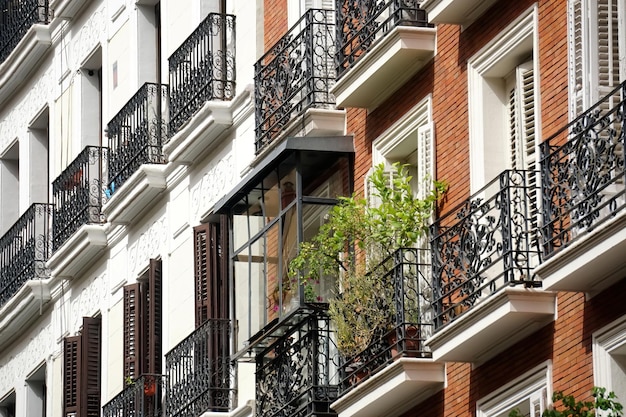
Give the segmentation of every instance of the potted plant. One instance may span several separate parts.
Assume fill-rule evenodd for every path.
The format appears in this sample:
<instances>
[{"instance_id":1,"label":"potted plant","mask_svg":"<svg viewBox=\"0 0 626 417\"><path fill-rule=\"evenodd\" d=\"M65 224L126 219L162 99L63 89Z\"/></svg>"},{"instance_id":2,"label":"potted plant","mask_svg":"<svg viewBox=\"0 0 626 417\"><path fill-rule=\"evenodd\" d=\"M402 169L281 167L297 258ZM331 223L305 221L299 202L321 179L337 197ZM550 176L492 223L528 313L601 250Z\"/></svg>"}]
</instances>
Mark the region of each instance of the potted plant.
<instances>
[{"instance_id":1,"label":"potted plant","mask_svg":"<svg viewBox=\"0 0 626 417\"><path fill-rule=\"evenodd\" d=\"M305 302L315 302L315 294L311 283L318 282L323 276L336 276L338 280L337 297L330 300L329 314L337 332L337 345L340 352L346 358L357 355L370 345L373 340L382 338L392 329L394 316L393 289L383 278L386 272L392 265L380 265L392 262L389 257L399 248L413 247L426 232L436 204L446 190L446 184L433 180L433 186L424 198L416 198L411 187L407 166L396 163L389 172L383 164L376 166L368 179L366 186L371 191L370 199L378 200L379 205L371 205L362 197L356 195L340 198L339 204L332 208L318 233L310 241L301 243L298 254L289 264L289 276L304 286Z\"/></svg>"},{"instance_id":2,"label":"potted plant","mask_svg":"<svg viewBox=\"0 0 626 417\"><path fill-rule=\"evenodd\" d=\"M554 392L552 398L554 403L561 401L561 409L552 408L544 410L541 416L544 417L592 417L596 416L596 409L609 412L601 415L608 417L618 417L623 416L623 407L620 403L616 401L617 397L613 391L606 393L606 388L594 387L592 393L594 401L576 401L572 395L565 395L559 391ZM519 409L515 409L509 413L509 417L524 417Z\"/></svg>"}]
</instances>

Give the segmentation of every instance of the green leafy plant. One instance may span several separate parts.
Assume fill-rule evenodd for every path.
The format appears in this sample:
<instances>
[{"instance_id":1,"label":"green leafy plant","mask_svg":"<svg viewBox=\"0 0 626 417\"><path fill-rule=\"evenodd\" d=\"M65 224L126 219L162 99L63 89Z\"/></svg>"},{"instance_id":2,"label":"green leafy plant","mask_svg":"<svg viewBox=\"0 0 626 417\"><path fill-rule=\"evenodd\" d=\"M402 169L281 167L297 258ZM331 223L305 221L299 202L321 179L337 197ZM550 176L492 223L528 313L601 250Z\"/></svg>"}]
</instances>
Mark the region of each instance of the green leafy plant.
<instances>
[{"instance_id":1,"label":"green leafy plant","mask_svg":"<svg viewBox=\"0 0 626 417\"><path fill-rule=\"evenodd\" d=\"M561 409L551 408L543 411L542 417L595 417L598 409L609 413L602 416L611 417L618 417L623 416L623 406L617 401L617 397L613 391L606 393L606 388L594 387L592 393L594 401L578 401L571 395L565 395L560 391L554 392L552 397L553 403L561 402ZM524 417L518 408L509 413L509 417Z\"/></svg>"},{"instance_id":2,"label":"green leafy plant","mask_svg":"<svg viewBox=\"0 0 626 417\"><path fill-rule=\"evenodd\" d=\"M426 232L436 204L446 190L446 184L435 180L431 189L424 198L416 198L410 185L411 179L407 166L395 163L390 174L382 163L375 167L369 179L373 196L381 204L371 207L364 198L356 195L340 198L339 204L331 209L324 224L311 240L300 245L299 253L289 264L289 274L292 281L299 282L304 286L305 301L311 302L316 300L313 284L328 276L339 277L339 296L330 301L329 314L336 327L338 336L338 347L344 356L351 356L363 350L376 337L389 328L394 312L390 310L393 289L382 281L381 268L374 268L399 248L414 246Z\"/></svg>"}]
</instances>

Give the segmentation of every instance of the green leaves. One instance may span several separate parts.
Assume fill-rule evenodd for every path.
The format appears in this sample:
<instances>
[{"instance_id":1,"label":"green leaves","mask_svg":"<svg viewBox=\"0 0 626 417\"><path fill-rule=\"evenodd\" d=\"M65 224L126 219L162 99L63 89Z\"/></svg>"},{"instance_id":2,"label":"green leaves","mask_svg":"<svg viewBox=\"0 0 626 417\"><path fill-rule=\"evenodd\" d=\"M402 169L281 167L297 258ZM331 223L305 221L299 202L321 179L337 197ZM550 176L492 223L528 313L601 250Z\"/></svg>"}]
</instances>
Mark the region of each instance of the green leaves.
<instances>
[{"instance_id":1,"label":"green leaves","mask_svg":"<svg viewBox=\"0 0 626 417\"><path fill-rule=\"evenodd\" d=\"M382 164L376 166L369 179L373 196L381 204L371 207L365 199L356 195L339 198L339 204L331 209L325 222L311 241L301 244L298 255L289 264L289 274L292 279L297 278L305 287L305 293L310 294L308 283L324 276L340 276L342 298L331 301L330 314L338 329L338 344L343 353L353 353L368 343L375 331L384 328L393 312L381 307L393 305L386 299L393 296L391 289L382 285L381 279L370 270L399 248L414 246L425 233L437 202L446 189L446 184L434 180L432 189L422 193L425 197L419 199L411 188L407 165L395 163L390 171Z\"/></svg>"}]
</instances>

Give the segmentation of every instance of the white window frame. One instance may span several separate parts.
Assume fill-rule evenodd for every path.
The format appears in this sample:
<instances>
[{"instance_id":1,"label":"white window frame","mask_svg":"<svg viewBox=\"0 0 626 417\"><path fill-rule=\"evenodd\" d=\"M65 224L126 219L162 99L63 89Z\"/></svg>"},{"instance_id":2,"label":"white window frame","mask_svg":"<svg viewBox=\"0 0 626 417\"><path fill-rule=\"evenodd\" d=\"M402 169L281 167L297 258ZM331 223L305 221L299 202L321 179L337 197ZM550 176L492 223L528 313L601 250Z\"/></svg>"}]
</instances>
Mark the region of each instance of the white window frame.
<instances>
[{"instance_id":1,"label":"white window frame","mask_svg":"<svg viewBox=\"0 0 626 417\"><path fill-rule=\"evenodd\" d=\"M532 398L535 394L545 390L545 399L544 409L548 407L551 403L552 390L551 386L552 376L552 363L548 361L539 365L510 382L491 394L485 397L477 402L477 408L476 417L491 417L499 415L515 407L515 405L528 398Z\"/></svg>"},{"instance_id":2,"label":"white window frame","mask_svg":"<svg viewBox=\"0 0 626 417\"><path fill-rule=\"evenodd\" d=\"M507 119L506 110L507 98L497 96L497 90L505 91L504 85L495 87L490 84L494 80L504 79L505 73L524 62L515 62L530 52L535 76L535 80L539 80L538 8L536 4L524 12L495 38L468 61L468 105L470 148L470 185L472 193L477 191L507 168L510 161L509 141L503 135L509 128L504 124ZM535 89L535 122L536 126L535 137L541 138L539 83ZM498 111L502 110L501 124L494 123L494 111ZM502 161L501 165L493 162Z\"/></svg>"},{"instance_id":3,"label":"white window frame","mask_svg":"<svg viewBox=\"0 0 626 417\"><path fill-rule=\"evenodd\" d=\"M593 333L592 338L593 365L594 369L594 386L607 388L607 391L613 391L615 383L612 379L611 372L612 368L611 364L612 356L619 348L622 352L626 350L626 315ZM623 402L624 398L618 399Z\"/></svg>"}]
</instances>

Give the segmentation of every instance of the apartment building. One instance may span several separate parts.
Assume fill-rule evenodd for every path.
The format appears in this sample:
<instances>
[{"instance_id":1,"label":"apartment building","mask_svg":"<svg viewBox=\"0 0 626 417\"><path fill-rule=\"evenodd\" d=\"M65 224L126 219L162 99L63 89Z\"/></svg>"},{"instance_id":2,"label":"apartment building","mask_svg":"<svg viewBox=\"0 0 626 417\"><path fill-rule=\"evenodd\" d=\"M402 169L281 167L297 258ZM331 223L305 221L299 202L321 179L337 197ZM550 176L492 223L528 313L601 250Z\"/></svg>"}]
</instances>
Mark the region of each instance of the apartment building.
<instances>
[{"instance_id":1,"label":"apartment building","mask_svg":"<svg viewBox=\"0 0 626 417\"><path fill-rule=\"evenodd\" d=\"M538 417L558 390L588 400L593 386L607 387L626 403L626 264L624 99L626 2L622 0L291 0L0 0L0 416L265 416L362 416L505 417L513 409ZM311 239L341 196L367 194L373 165L408 164L417 195L425 177L448 183L423 244L399 250L378 266L392 297L390 330L353 356L339 354L335 324L329 319L327 299L337 296L339 273L308 286L287 276L300 243Z\"/></svg>"}]
</instances>

